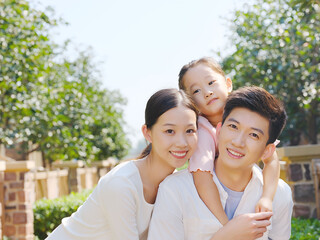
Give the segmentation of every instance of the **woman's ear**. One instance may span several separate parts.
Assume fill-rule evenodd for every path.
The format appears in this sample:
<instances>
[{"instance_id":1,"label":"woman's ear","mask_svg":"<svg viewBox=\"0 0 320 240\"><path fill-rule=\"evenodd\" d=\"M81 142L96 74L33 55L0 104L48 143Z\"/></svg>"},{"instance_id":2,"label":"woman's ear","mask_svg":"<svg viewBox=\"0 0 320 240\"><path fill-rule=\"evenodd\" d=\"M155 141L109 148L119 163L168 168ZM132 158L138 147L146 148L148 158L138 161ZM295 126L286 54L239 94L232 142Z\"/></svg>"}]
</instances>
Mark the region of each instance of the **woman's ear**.
<instances>
[{"instance_id":1,"label":"woman's ear","mask_svg":"<svg viewBox=\"0 0 320 240\"><path fill-rule=\"evenodd\" d=\"M145 124L142 126L142 132L146 140L150 143L152 143L151 137L151 133L150 128L149 130Z\"/></svg>"},{"instance_id":2,"label":"woman's ear","mask_svg":"<svg viewBox=\"0 0 320 240\"><path fill-rule=\"evenodd\" d=\"M261 158L262 162L263 161L266 159L270 158L273 154L276 148L276 145L273 143L271 143L267 145Z\"/></svg>"},{"instance_id":3,"label":"woman's ear","mask_svg":"<svg viewBox=\"0 0 320 240\"><path fill-rule=\"evenodd\" d=\"M232 85L232 81L228 76L226 79L226 83L228 91L228 93L232 93L231 92L233 88Z\"/></svg>"}]
</instances>

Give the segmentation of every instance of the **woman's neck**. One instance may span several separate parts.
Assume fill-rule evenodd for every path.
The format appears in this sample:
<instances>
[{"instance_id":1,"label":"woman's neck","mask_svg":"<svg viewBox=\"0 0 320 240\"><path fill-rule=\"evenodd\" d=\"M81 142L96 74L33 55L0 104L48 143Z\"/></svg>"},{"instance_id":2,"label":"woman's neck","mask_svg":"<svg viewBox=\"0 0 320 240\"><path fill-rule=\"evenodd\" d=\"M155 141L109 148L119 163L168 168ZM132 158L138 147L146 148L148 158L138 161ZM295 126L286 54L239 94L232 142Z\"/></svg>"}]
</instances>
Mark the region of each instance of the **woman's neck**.
<instances>
[{"instance_id":1,"label":"woman's neck","mask_svg":"<svg viewBox=\"0 0 320 240\"><path fill-rule=\"evenodd\" d=\"M157 159L154 159L150 153L148 156L142 159L135 161L137 167L138 167L143 186L143 188L145 199L148 203L154 203L159 185L167 176L173 173L174 169L170 168L169 167L162 164L161 165L161 161L157 161Z\"/></svg>"}]
</instances>

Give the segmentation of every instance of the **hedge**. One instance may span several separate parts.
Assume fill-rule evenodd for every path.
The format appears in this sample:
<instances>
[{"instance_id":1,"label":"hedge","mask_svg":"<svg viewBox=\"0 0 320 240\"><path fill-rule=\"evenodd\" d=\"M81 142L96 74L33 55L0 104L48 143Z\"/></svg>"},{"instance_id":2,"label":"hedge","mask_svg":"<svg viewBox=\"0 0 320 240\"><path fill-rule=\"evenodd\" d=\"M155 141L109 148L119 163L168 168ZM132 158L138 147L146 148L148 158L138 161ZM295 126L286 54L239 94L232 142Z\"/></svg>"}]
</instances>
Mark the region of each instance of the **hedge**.
<instances>
[{"instance_id":1,"label":"hedge","mask_svg":"<svg viewBox=\"0 0 320 240\"><path fill-rule=\"evenodd\" d=\"M93 190L85 190L80 193L71 193L70 195L50 200L46 199L42 199L37 201L36 202L33 209L34 213L34 233L40 240L45 239L48 235L50 233L60 224L62 219L69 216L78 209L79 205L80 207L92 191Z\"/></svg>"}]
</instances>

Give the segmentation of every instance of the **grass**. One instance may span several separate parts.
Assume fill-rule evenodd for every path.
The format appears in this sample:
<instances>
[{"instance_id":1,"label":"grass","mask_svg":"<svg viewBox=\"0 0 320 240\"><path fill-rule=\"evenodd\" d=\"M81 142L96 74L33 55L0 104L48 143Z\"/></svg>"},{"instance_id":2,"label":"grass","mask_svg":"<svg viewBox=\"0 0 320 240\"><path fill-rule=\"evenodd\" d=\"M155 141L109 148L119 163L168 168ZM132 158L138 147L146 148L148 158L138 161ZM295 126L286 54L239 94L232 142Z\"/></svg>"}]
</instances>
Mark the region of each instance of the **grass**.
<instances>
[{"instance_id":1,"label":"grass","mask_svg":"<svg viewBox=\"0 0 320 240\"><path fill-rule=\"evenodd\" d=\"M292 232L290 240L320 240L320 221L317 219L307 219L293 218L291 224L292 228Z\"/></svg>"}]
</instances>

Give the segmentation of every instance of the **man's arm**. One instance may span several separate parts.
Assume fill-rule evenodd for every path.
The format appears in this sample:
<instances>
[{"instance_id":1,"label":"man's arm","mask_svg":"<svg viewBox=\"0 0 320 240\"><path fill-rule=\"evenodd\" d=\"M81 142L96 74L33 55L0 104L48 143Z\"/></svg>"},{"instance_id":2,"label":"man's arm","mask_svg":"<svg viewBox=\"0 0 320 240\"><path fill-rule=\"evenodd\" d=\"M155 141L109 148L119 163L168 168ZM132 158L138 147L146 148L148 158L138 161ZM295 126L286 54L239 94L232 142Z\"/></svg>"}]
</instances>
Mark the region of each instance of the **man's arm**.
<instances>
[{"instance_id":1,"label":"man's arm","mask_svg":"<svg viewBox=\"0 0 320 240\"><path fill-rule=\"evenodd\" d=\"M161 240L165 239L176 240L184 240L184 227L182 219L182 211L180 198L179 194L167 185L166 183L160 184L154 209L149 229L148 240Z\"/></svg>"}]
</instances>

